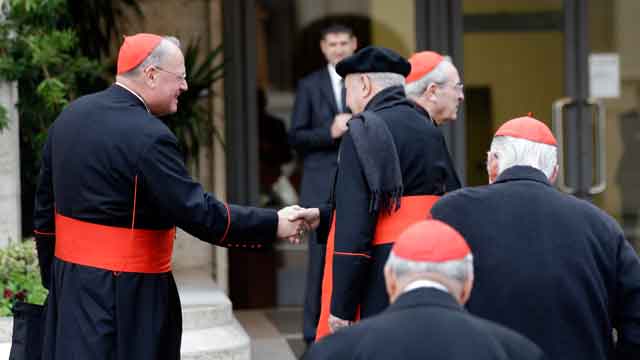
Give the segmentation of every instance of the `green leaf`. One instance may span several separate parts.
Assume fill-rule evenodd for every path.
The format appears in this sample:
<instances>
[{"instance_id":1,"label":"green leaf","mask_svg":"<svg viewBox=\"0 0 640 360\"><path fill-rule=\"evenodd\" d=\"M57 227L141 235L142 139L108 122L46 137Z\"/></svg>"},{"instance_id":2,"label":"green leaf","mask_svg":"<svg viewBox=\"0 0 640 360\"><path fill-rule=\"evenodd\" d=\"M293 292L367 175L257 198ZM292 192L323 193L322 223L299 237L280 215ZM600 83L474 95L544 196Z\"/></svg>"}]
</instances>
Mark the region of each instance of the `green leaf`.
<instances>
[{"instance_id":1,"label":"green leaf","mask_svg":"<svg viewBox=\"0 0 640 360\"><path fill-rule=\"evenodd\" d=\"M42 81L38 86L36 90L38 94L44 99L46 106L50 109L54 111L60 111L63 107L67 105L68 101L67 96L67 86L61 81L57 78L50 78Z\"/></svg>"}]
</instances>

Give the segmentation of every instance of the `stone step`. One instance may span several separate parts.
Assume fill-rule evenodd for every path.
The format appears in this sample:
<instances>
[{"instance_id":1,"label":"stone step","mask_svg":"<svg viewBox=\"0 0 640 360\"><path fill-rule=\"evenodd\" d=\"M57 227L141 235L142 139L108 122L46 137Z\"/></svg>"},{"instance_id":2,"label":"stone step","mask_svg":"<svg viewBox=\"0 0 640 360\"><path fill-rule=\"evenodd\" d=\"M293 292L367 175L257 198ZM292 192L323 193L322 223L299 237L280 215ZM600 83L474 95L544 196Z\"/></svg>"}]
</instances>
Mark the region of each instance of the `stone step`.
<instances>
[{"instance_id":1,"label":"stone step","mask_svg":"<svg viewBox=\"0 0 640 360\"><path fill-rule=\"evenodd\" d=\"M232 305L225 293L218 288L208 272L201 269L193 269L178 272L174 274L179 292L183 310L183 328L185 331L190 330L195 330L224 325L233 321Z\"/></svg>"},{"instance_id":2,"label":"stone step","mask_svg":"<svg viewBox=\"0 0 640 360\"><path fill-rule=\"evenodd\" d=\"M184 331L182 336L181 359L184 360L250 360L250 341L248 336L242 326L235 320L232 321L224 325L205 329Z\"/></svg>"},{"instance_id":3,"label":"stone step","mask_svg":"<svg viewBox=\"0 0 640 360\"><path fill-rule=\"evenodd\" d=\"M209 271L205 268L194 268L196 269L182 270L174 273L183 309L183 331L181 352L183 360L250 360L250 338L242 327L235 319L233 315L231 302L224 292L217 287Z\"/></svg>"},{"instance_id":4,"label":"stone step","mask_svg":"<svg viewBox=\"0 0 640 360\"><path fill-rule=\"evenodd\" d=\"M226 325L233 321L233 315L231 309L231 304L226 305L198 306L183 306L182 315L183 327L183 331L205 329L207 328Z\"/></svg>"}]
</instances>

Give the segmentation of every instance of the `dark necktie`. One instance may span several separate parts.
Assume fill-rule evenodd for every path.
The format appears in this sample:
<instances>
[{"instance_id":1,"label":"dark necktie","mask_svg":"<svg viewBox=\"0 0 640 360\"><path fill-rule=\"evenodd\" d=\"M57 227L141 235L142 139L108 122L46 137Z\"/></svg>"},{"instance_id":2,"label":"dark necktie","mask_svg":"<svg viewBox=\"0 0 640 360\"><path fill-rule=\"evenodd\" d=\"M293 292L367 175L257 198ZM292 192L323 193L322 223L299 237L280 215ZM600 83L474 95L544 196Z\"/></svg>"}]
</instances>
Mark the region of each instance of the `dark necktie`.
<instances>
[{"instance_id":1,"label":"dark necktie","mask_svg":"<svg viewBox=\"0 0 640 360\"><path fill-rule=\"evenodd\" d=\"M340 82L341 86L340 90L341 108L338 110L343 113L347 112L346 97L346 90L343 79L341 79Z\"/></svg>"}]
</instances>

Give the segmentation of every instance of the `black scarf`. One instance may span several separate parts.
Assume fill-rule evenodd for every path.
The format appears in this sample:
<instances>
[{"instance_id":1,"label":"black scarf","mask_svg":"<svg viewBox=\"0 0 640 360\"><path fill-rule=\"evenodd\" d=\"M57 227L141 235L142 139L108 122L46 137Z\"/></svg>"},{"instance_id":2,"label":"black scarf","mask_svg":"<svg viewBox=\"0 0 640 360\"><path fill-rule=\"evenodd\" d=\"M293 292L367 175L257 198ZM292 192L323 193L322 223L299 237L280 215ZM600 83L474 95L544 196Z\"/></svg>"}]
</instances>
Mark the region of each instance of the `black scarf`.
<instances>
[{"instance_id":1,"label":"black scarf","mask_svg":"<svg viewBox=\"0 0 640 360\"><path fill-rule=\"evenodd\" d=\"M399 159L393 138L385 121L374 112L369 110L355 115L349 122L349 132L354 142L355 148L371 193L369 208L370 214L381 210L388 213L398 210L403 192L403 183Z\"/></svg>"}]
</instances>

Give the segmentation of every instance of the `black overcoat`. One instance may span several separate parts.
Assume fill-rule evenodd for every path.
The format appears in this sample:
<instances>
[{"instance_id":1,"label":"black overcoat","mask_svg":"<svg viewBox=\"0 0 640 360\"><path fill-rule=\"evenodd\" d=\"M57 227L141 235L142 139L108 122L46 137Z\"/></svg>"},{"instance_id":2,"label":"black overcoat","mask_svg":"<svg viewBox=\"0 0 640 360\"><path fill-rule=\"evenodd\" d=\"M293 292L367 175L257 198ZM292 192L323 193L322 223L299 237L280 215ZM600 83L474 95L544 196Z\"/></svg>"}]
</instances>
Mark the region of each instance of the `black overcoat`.
<instances>
[{"instance_id":1,"label":"black overcoat","mask_svg":"<svg viewBox=\"0 0 640 360\"><path fill-rule=\"evenodd\" d=\"M543 173L531 167L517 166L505 170L492 185L459 190L444 197L432 208L432 216L451 225L461 233L470 245L474 256L475 283L467 308L471 313L496 322L520 332L540 346L551 360L640 359L640 261L618 225L611 217L590 203L560 192L552 187ZM612 328L618 330L618 346L614 346Z\"/></svg>"},{"instance_id":2,"label":"black overcoat","mask_svg":"<svg viewBox=\"0 0 640 360\"><path fill-rule=\"evenodd\" d=\"M364 317L379 313L388 305L387 295L384 287L383 268L392 244L373 246L372 241L374 237L378 214L369 212L371 193L367 183L350 134L347 131L341 143L339 165L334 190L336 220L335 235L335 250L333 260L333 288L330 313L342 319L354 319L360 303L360 315ZM365 109L374 112L386 122L394 141L399 159L405 196L414 195L440 195L456 189L450 170L450 161L442 134L436 127L416 110L411 102L406 99L404 90L400 85L383 89L371 99Z\"/></svg>"}]
</instances>

